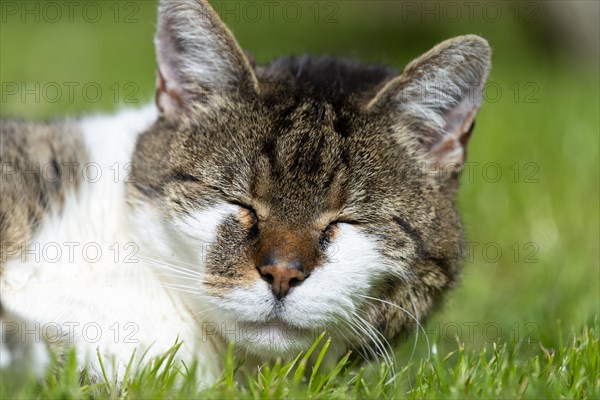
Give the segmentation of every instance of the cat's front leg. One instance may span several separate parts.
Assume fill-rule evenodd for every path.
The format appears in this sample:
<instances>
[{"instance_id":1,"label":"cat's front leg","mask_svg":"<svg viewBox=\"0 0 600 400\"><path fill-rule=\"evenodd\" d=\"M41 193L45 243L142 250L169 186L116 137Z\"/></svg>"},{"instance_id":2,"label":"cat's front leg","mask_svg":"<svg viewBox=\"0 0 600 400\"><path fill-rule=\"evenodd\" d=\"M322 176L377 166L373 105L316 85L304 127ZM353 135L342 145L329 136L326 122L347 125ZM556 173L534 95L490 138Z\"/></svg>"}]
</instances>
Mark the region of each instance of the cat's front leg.
<instances>
[{"instance_id":1,"label":"cat's front leg","mask_svg":"<svg viewBox=\"0 0 600 400\"><path fill-rule=\"evenodd\" d=\"M29 378L33 377L40 378L43 376L50 361L50 356L49 351L35 323L23 319L19 316L8 310L0 304L0 335L1 339L0 348L0 372L3 385L11 386L8 390L15 390Z\"/></svg>"}]
</instances>

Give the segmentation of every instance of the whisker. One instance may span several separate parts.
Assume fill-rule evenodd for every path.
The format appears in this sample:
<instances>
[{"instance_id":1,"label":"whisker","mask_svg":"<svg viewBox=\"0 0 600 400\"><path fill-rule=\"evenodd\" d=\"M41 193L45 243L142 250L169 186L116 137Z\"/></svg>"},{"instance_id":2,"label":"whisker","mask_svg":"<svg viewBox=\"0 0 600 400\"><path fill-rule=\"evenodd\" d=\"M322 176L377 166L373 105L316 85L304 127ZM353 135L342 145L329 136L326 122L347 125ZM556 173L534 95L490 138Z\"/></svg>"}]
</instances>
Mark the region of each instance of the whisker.
<instances>
[{"instance_id":1,"label":"whisker","mask_svg":"<svg viewBox=\"0 0 600 400\"><path fill-rule=\"evenodd\" d=\"M184 275L178 274L171 274L158 272L158 274L162 277L174 278L183 279L189 280L195 282L203 282L196 277L192 277Z\"/></svg>"},{"instance_id":2,"label":"whisker","mask_svg":"<svg viewBox=\"0 0 600 400\"><path fill-rule=\"evenodd\" d=\"M428 359L431 358L431 350L429 341L428 337L421 324L421 330L422 328L424 332L424 336L427 344L428 354ZM419 334L419 329L417 329L415 341L411 355L411 361L414 354L417 346L417 342ZM414 299L411 295L411 302L413 306L413 309L418 320L419 317L415 302L414 303Z\"/></svg>"},{"instance_id":3,"label":"whisker","mask_svg":"<svg viewBox=\"0 0 600 400\"><path fill-rule=\"evenodd\" d=\"M183 284L179 284L173 283L167 282L169 283L164 283L164 285L167 285L174 288L181 288L185 289L194 290L198 291L197 287Z\"/></svg>"},{"instance_id":4,"label":"whisker","mask_svg":"<svg viewBox=\"0 0 600 400\"><path fill-rule=\"evenodd\" d=\"M372 339L371 333L367 331L365 327L354 320L349 320L348 322L355 328L355 332L357 336L365 336L369 339ZM370 346L367 346L363 347L370 355L372 359L377 359L377 354L374 349Z\"/></svg>"},{"instance_id":5,"label":"whisker","mask_svg":"<svg viewBox=\"0 0 600 400\"><path fill-rule=\"evenodd\" d=\"M396 364L395 355L392 358L393 350L390 344L384 336L368 322L363 318L355 314L355 315L359 320L371 334L371 338L375 341L376 345L381 353L381 357L383 357L385 363L395 372L395 362ZM385 342L385 345L377 336L379 335Z\"/></svg>"},{"instance_id":6,"label":"whisker","mask_svg":"<svg viewBox=\"0 0 600 400\"><path fill-rule=\"evenodd\" d=\"M188 288L184 288L180 287L172 286L168 284L162 284L163 287L167 289L175 290L188 293L194 294L198 295L198 291L196 290L192 290Z\"/></svg>"},{"instance_id":7,"label":"whisker","mask_svg":"<svg viewBox=\"0 0 600 400\"><path fill-rule=\"evenodd\" d=\"M356 336L360 336L356 330L350 326L348 321L342 320L343 325L339 326L338 324L333 324L327 323L326 326L329 330L330 328L340 334L344 339L345 343L349 344L354 351L364 360L365 360L370 367L372 367L372 364L367 355L360 351L344 333L342 328L346 328L351 330L351 332L346 332Z\"/></svg>"},{"instance_id":8,"label":"whisker","mask_svg":"<svg viewBox=\"0 0 600 400\"><path fill-rule=\"evenodd\" d=\"M200 273L196 269L199 265L190 264L185 262L181 260L176 260L178 264L174 264L171 259L167 259L160 257L153 256L141 254L140 257L141 257L149 261L157 262L158 263L175 267L182 270L194 273ZM186 265L190 268L186 268L185 264Z\"/></svg>"},{"instance_id":9,"label":"whisker","mask_svg":"<svg viewBox=\"0 0 600 400\"><path fill-rule=\"evenodd\" d=\"M151 263L161 268L184 275L192 277L201 277L205 275L197 271L174 264L169 262L140 255L140 257L146 261Z\"/></svg>"},{"instance_id":10,"label":"whisker","mask_svg":"<svg viewBox=\"0 0 600 400\"><path fill-rule=\"evenodd\" d=\"M378 301L382 303L390 305L390 306L398 308L415 321L417 328L417 333L419 329L421 329L425 337L427 344L428 350L430 345L428 339L427 334L423 326L417 317L404 308L398 305L388 301L369 296L358 294L359 296L369 300ZM412 297L411 300L416 312L416 308Z\"/></svg>"},{"instance_id":11,"label":"whisker","mask_svg":"<svg viewBox=\"0 0 600 400\"><path fill-rule=\"evenodd\" d=\"M397 365L397 362L394 351L391 345L387 339L383 334L383 333L378 330L369 323L366 319L359 317L362 321L374 334L379 336L384 342L379 341L386 352L385 357L389 366L391 366L393 373L395 370L395 365ZM366 316L365 312L361 310L356 310L362 312Z\"/></svg>"},{"instance_id":12,"label":"whisker","mask_svg":"<svg viewBox=\"0 0 600 400\"><path fill-rule=\"evenodd\" d=\"M212 311L220 308L217 306L214 307L206 308L193 313L193 317L196 317L207 312Z\"/></svg>"}]
</instances>

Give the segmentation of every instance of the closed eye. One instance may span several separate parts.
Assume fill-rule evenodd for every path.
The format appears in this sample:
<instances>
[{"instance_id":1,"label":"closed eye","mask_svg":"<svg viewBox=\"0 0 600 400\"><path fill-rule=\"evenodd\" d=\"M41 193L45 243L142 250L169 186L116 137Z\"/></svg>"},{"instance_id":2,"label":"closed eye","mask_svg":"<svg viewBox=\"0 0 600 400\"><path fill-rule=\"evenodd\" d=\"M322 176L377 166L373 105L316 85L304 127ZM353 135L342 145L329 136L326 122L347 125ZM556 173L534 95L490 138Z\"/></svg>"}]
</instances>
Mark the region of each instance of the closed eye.
<instances>
[{"instance_id":1,"label":"closed eye","mask_svg":"<svg viewBox=\"0 0 600 400\"><path fill-rule=\"evenodd\" d=\"M358 221L350 219L338 219L329 223L325 229L322 232L320 239L320 244L324 249L329 244L337 226L341 224L358 225L359 223Z\"/></svg>"},{"instance_id":2,"label":"closed eye","mask_svg":"<svg viewBox=\"0 0 600 400\"><path fill-rule=\"evenodd\" d=\"M229 201L230 204L237 206L247 211L252 218L255 225L256 224L260 221L259 220L258 215L252 206L246 205L248 204L243 203L233 200L234 201Z\"/></svg>"},{"instance_id":3,"label":"closed eye","mask_svg":"<svg viewBox=\"0 0 600 400\"><path fill-rule=\"evenodd\" d=\"M361 223L358 221L353 219L341 218L340 218L329 223L329 224L326 229L327 229L330 227L341 224L355 225L359 225Z\"/></svg>"}]
</instances>

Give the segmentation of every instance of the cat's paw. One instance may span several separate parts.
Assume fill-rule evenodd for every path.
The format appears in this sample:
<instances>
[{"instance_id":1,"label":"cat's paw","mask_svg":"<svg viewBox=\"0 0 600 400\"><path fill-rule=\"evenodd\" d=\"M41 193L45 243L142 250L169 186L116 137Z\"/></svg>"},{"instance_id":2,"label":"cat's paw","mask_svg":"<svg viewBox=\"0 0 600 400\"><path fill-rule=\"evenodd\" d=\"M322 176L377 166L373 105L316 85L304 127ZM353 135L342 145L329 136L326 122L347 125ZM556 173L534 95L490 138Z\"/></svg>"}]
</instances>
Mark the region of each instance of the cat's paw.
<instances>
[{"instance_id":1,"label":"cat's paw","mask_svg":"<svg viewBox=\"0 0 600 400\"><path fill-rule=\"evenodd\" d=\"M39 378L43 376L50 361L50 357L48 349L45 343L42 339L38 327L35 323L29 322L3 308L0 303L0 335L1 339L0 348L0 368L3 374L10 373L11 377L11 381L15 383L33 376Z\"/></svg>"}]
</instances>

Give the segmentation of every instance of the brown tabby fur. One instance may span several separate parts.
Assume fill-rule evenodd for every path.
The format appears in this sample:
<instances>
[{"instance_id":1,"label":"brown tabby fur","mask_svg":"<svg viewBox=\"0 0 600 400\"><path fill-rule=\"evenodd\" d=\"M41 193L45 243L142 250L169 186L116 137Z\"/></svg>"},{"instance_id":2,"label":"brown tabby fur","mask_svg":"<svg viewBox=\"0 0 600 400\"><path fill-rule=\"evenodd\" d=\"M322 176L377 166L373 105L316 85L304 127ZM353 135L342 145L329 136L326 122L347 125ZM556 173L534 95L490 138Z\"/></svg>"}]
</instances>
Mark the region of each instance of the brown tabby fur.
<instances>
[{"instance_id":1,"label":"brown tabby fur","mask_svg":"<svg viewBox=\"0 0 600 400\"><path fill-rule=\"evenodd\" d=\"M135 176L128 188L131 198L152 204L167 220L226 201L246 209L222 222L206 259L207 292L218 297L237 287L248 287L261 277L256 267L273 259L301 265L310 280L310 273L335 256L330 247L340 223L348 223L375 240L380 256L390 269L389 276L373 284L371 295L385 302L365 302L362 307L368 322L391 341L415 325L405 309L422 321L439 302L439 298L459 277L463 238L460 220L455 203L459 172L471 131L472 119L479 106L481 89L490 69L490 48L484 39L470 35L447 40L410 64L399 74L386 67L370 66L339 58L304 56L278 59L265 66L252 66L232 36L205 1L162 1L157 39L159 69L157 103L162 115L155 125L139 138L133 157ZM9 184L3 188L0 226L4 240L26 241L50 203L60 206L66 190L76 190L77 182ZM2 124L3 160L49 162L84 160L77 137L59 129L31 128L22 143L13 141L14 132L23 129L17 124ZM459 146L463 153L459 160L440 174L446 155ZM469 95L474 96L465 115L454 116ZM368 347L375 343L356 343Z\"/></svg>"},{"instance_id":2,"label":"brown tabby fur","mask_svg":"<svg viewBox=\"0 0 600 400\"><path fill-rule=\"evenodd\" d=\"M212 86L187 76L179 77L184 86L181 97L188 100L180 109L167 114L140 138L134 158L137 174L136 195L151 201L168 217L207 207L220 201L243 205L248 211L224 222L208 257L206 269L211 293L217 295L240 286L249 286L260 277L256 268L268 255L299 261L309 274L327 259L327 244L336 230L336 222L352 224L361 231L376 238L382 257L391 265L410 265L409 279L400 279L394 274L375 285L374 296L395 304L423 319L438 302L439 296L455 283L459 275L463 236L460 220L454 203L458 182L456 169L434 174L427 156L443 135L442 128L426 118L433 113L444 118L468 91L480 90L489 70L490 50L485 40L475 36L463 36L443 43L409 65L399 77L391 69L329 57L297 57L277 59L267 66L250 67L227 28L216 18L204 3L199 3L198 14L215 17L211 30L219 39L220 49L232 70L223 72L220 81ZM391 340L415 323L408 314L386 303L365 304L369 322ZM427 106L428 99L420 98L413 88L430 84L443 71L457 90L440 98L439 103ZM189 42L173 28L166 37L159 28L157 44L177 42L179 58L201 50L203 44ZM460 134L461 145L466 145L471 123ZM184 63L172 54L162 63ZM414 104L421 112L410 112ZM176 12L194 13L193 9Z\"/></svg>"}]
</instances>

